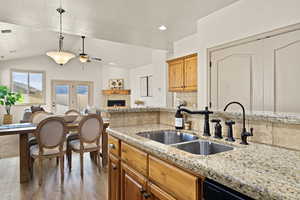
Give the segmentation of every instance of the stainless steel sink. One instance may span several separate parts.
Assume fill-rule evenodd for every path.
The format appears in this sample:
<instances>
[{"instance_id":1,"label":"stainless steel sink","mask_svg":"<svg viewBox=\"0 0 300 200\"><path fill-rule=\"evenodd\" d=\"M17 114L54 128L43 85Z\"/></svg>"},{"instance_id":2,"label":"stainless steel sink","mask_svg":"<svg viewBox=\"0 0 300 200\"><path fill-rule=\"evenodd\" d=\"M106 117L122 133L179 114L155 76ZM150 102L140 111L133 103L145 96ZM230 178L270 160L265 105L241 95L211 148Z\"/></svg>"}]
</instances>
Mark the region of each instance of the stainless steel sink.
<instances>
[{"instance_id":1,"label":"stainless steel sink","mask_svg":"<svg viewBox=\"0 0 300 200\"><path fill-rule=\"evenodd\" d=\"M157 131L145 132L137 133L137 135L159 142L165 144L173 144L191 141L197 140L198 138L198 137L191 134L173 130L165 130L161 131Z\"/></svg>"},{"instance_id":2,"label":"stainless steel sink","mask_svg":"<svg viewBox=\"0 0 300 200\"><path fill-rule=\"evenodd\" d=\"M181 144L176 145L172 145L175 147L179 149L193 154L202 155L210 155L214 154L228 151L233 150L233 147L221 144L220 144L205 140L197 140L199 141L195 141Z\"/></svg>"}]
</instances>

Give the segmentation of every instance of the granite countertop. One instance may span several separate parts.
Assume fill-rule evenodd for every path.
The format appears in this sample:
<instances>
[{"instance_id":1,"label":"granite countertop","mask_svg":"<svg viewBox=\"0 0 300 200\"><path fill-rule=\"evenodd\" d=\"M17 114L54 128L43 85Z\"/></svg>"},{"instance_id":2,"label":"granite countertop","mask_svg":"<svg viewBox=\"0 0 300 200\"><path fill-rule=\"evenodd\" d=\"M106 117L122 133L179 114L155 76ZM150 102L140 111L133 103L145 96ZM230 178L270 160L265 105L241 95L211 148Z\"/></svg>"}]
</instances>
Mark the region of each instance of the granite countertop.
<instances>
[{"instance_id":1,"label":"granite countertop","mask_svg":"<svg viewBox=\"0 0 300 200\"><path fill-rule=\"evenodd\" d=\"M262 121L270 122L274 123L278 123L293 124L300 125L300 114L298 113L277 113L265 111L255 111L251 112L246 112L246 116L247 120ZM98 111L106 113L117 113L144 112L170 112L175 113L177 109L173 108L163 107L138 107L122 108L119 107L115 108L101 108L97 109ZM232 112L214 111L213 117L218 117L236 119L241 119L242 117L242 113L240 112ZM197 110L195 109L190 109L193 110Z\"/></svg>"},{"instance_id":2,"label":"granite countertop","mask_svg":"<svg viewBox=\"0 0 300 200\"><path fill-rule=\"evenodd\" d=\"M135 107L125 108L117 107L114 107L110 108L98 108L97 110L101 112L114 113L121 113L119 112L123 113L136 112L159 112L160 110L160 108L156 107Z\"/></svg>"},{"instance_id":3,"label":"granite countertop","mask_svg":"<svg viewBox=\"0 0 300 200\"><path fill-rule=\"evenodd\" d=\"M145 125L114 128L108 128L108 133L139 148L156 156L167 160L179 166L196 174L204 176L214 180L233 189L256 199L286 199L293 200L300 199L300 152L288 150L281 148L259 144L251 143L247 146L239 144L239 141L232 143L223 140L218 140L211 137L199 137L203 139L215 140L221 143L225 143L234 147L234 150L207 156L201 155L194 155L177 149L173 147L150 140L136 135L136 133L144 131L163 130L170 130L174 127L158 124L152 124L150 125Z\"/></svg>"}]
</instances>

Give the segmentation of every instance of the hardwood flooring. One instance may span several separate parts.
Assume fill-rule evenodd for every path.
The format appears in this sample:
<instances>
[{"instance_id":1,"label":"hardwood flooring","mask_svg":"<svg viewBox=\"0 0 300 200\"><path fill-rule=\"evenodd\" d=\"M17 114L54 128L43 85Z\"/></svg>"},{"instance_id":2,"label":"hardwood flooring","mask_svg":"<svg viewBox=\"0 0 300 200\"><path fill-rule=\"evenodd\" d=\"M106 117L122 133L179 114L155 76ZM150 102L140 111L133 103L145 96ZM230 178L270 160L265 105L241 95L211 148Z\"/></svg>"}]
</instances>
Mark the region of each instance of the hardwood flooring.
<instances>
[{"instance_id":1,"label":"hardwood flooring","mask_svg":"<svg viewBox=\"0 0 300 200\"><path fill-rule=\"evenodd\" d=\"M0 137L0 158L12 157L19 156L19 136L17 135L6 135L8 136Z\"/></svg>"},{"instance_id":2,"label":"hardwood flooring","mask_svg":"<svg viewBox=\"0 0 300 200\"><path fill-rule=\"evenodd\" d=\"M85 155L84 164L84 180L81 182L80 173L79 155L73 152L72 169L70 173L67 167L67 163L65 160L65 179L64 184L60 184L60 173L59 166L56 166L56 159L48 160L44 160L43 185L39 187L38 182L38 176L37 161L35 164L33 179L29 183L23 184L19 184L19 157L6 158L0 159L0 199L3 200L95 200L108 200L107 193L107 177L108 179L107 169L102 169L100 174L98 171L97 166L93 163L91 161L88 154Z\"/></svg>"}]
</instances>

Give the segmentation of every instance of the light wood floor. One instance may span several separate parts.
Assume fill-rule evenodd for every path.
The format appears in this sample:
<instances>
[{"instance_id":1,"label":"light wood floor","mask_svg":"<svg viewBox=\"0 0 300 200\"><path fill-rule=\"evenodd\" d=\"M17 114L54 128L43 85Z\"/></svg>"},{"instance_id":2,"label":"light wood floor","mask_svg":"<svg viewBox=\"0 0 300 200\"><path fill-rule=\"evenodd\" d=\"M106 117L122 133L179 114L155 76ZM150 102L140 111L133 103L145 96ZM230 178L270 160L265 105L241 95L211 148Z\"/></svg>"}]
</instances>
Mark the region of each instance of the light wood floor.
<instances>
[{"instance_id":1,"label":"light wood floor","mask_svg":"<svg viewBox=\"0 0 300 200\"><path fill-rule=\"evenodd\" d=\"M107 169L102 169L100 174L95 164L91 162L88 153L85 157L84 164L84 181L82 182L80 178L80 167L78 154L73 153L73 157L72 164L73 164L71 173L70 174L65 160L65 180L62 186L60 182L60 172L55 159L44 161L43 185L39 187L37 179L38 177L38 171L36 165L35 167L34 176L31 182L24 184L19 183L19 157L6 158L0 159L0 199L7 200L81 200L107 200Z\"/></svg>"},{"instance_id":2,"label":"light wood floor","mask_svg":"<svg viewBox=\"0 0 300 200\"><path fill-rule=\"evenodd\" d=\"M17 135L13 135L9 136L10 135L6 136L0 137L0 160L1 158L12 157L19 156L19 136Z\"/></svg>"}]
</instances>

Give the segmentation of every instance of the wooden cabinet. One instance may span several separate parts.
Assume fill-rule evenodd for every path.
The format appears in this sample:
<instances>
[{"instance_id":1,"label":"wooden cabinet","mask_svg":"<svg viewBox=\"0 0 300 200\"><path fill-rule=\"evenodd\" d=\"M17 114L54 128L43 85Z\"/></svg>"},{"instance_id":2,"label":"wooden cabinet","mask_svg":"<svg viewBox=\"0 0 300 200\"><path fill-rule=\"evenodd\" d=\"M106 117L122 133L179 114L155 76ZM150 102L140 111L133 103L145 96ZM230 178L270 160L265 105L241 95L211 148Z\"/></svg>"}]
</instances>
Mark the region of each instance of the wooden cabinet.
<instances>
[{"instance_id":1,"label":"wooden cabinet","mask_svg":"<svg viewBox=\"0 0 300 200\"><path fill-rule=\"evenodd\" d=\"M144 177L134 170L125 164L123 162L121 165L121 200L144 200L144 195L146 192L146 185L147 181L145 177Z\"/></svg>"},{"instance_id":2,"label":"wooden cabinet","mask_svg":"<svg viewBox=\"0 0 300 200\"><path fill-rule=\"evenodd\" d=\"M179 199L184 200L198 200L199 196L198 191L199 193L198 177L197 177L186 172L159 159L149 156L149 179L157 184L162 188L167 191L168 191Z\"/></svg>"},{"instance_id":3,"label":"wooden cabinet","mask_svg":"<svg viewBox=\"0 0 300 200\"><path fill-rule=\"evenodd\" d=\"M121 150L121 157L124 162L136 170L140 173L146 176L147 174L147 153L146 153L135 148L130 145L126 144L127 143L122 143Z\"/></svg>"},{"instance_id":4,"label":"wooden cabinet","mask_svg":"<svg viewBox=\"0 0 300 200\"><path fill-rule=\"evenodd\" d=\"M197 54L187 56L168 61L169 67L169 91L174 92L185 92L196 91L197 89Z\"/></svg>"},{"instance_id":5,"label":"wooden cabinet","mask_svg":"<svg viewBox=\"0 0 300 200\"><path fill-rule=\"evenodd\" d=\"M173 92L183 91L184 87L184 61L181 59L177 60L171 61L169 63L169 91L175 91Z\"/></svg>"},{"instance_id":6,"label":"wooden cabinet","mask_svg":"<svg viewBox=\"0 0 300 200\"><path fill-rule=\"evenodd\" d=\"M197 89L197 56L195 55L196 56L186 57L184 60L184 91L196 91Z\"/></svg>"},{"instance_id":7,"label":"wooden cabinet","mask_svg":"<svg viewBox=\"0 0 300 200\"><path fill-rule=\"evenodd\" d=\"M121 151L120 155L114 151L110 151L109 162L109 200L188 200L200 200L202 195L201 188L201 183L204 179L203 177L195 176L175 166L150 155L143 151L113 137L110 137L111 144L115 144Z\"/></svg>"},{"instance_id":8,"label":"wooden cabinet","mask_svg":"<svg viewBox=\"0 0 300 200\"><path fill-rule=\"evenodd\" d=\"M112 155L110 155L109 158L109 163L108 167L109 173L108 184L109 190L108 192L109 200L119 200L120 190L120 160Z\"/></svg>"},{"instance_id":9,"label":"wooden cabinet","mask_svg":"<svg viewBox=\"0 0 300 200\"><path fill-rule=\"evenodd\" d=\"M120 154L120 141L117 139L111 136L108 136L108 143L109 153L115 155L115 156L119 156Z\"/></svg>"},{"instance_id":10,"label":"wooden cabinet","mask_svg":"<svg viewBox=\"0 0 300 200\"><path fill-rule=\"evenodd\" d=\"M150 195L151 199L152 200L175 200L177 199L173 197L154 184L150 182L148 184L148 191Z\"/></svg>"}]
</instances>

